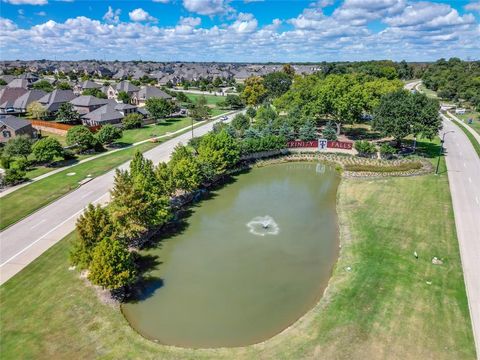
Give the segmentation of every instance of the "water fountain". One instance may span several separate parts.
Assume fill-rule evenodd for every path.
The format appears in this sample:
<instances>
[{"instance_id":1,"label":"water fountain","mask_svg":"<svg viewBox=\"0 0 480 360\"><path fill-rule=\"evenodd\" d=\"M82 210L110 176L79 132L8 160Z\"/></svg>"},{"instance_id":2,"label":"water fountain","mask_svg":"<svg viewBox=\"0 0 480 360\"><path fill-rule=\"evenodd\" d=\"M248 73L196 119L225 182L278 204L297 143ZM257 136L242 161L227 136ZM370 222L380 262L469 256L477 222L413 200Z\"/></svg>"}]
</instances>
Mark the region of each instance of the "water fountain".
<instances>
[{"instance_id":1,"label":"water fountain","mask_svg":"<svg viewBox=\"0 0 480 360\"><path fill-rule=\"evenodd\" d=\"M273 235L277 235L280 230L278 225L272 217L268 215L264 215L266 216L261 216L253 218L253 219L245 225L249 228L249 232L253 234L258 236Z\"/></svg>"}]
</instances>

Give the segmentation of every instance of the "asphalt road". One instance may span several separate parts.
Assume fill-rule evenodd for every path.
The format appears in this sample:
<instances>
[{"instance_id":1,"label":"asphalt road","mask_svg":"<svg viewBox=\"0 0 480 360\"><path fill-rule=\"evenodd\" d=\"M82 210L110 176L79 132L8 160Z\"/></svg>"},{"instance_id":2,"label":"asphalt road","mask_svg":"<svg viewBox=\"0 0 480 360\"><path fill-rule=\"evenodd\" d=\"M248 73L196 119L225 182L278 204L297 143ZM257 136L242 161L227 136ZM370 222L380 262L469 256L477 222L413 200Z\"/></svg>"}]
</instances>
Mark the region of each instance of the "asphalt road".
<instances>
[{"instance_id":1,"label":"asphalt road","mask_svg":"<svg viewBox=\"0 0 480 360\"><path fill-rule=\"evenodd\" d=\"M113 184L115 169L94 179L47 206L30 215L26 218L4 230L0 235L0 284L4 283L49 248L67 235L74 229L76 219L89 203L104 203L109 201L109 191ZM143 155L155 163L168 161L175 146L179 143L186 144L191 137L191 133L187 132L163 143ZM214 121L194 129L194 136L201 136L212 129ZM118 168L124 169L128 168L129 161ZM230 119L236 114L231 114Z\"/></svg>"},{"instance_id":2,"label":"asphalt road","mask_svg":"<svg viewBox=\"0 0 480 360\"><path fill-rule=\"evenodd\" d=\"M462 130L442 114L444 128L441 132L455 131L446 135L445 139L446 159L457 233L466 288L477 354L480 359L480 160L469 140Z\"/></svg>"}]
</instances>

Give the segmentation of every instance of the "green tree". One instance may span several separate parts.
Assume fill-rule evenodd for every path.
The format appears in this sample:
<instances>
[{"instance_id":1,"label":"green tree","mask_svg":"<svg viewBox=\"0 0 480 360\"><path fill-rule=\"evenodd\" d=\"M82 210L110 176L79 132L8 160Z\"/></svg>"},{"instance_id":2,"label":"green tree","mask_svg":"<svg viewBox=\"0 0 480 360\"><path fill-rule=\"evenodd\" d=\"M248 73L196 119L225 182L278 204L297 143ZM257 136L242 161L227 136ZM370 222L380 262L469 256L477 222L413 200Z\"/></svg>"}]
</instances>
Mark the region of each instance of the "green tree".
<instances>
[{"instance_id":1,"label":"green tree","mask_svg":"<svg viewBox=\"0 0 480 360\"><path fill-rule=\"evenodd\" d=\"M89 96L94 96L94 97L106 99L107 97L108 96L104 93L98 88L89 88L91 89L87 89L83 90L82 95ZM127 102L128 103L129 99Z\"/></svg>"},{"instance_id":2,"label":"green tree","mask_svg":"<svg viewBox=\"0 0 480 360\"><path fill-rule=\"evenodd\" d=\"M76 146L79 152L82 152L94 148L97 142L94 136L90 130L86 127L82 125L78 125L80 126L75 126L69 129L67 133L66 139L67 145L72 146Z\"/></svg>"},{"instance_id":3,"label":"green tree","mask_svg":"<svg viewBox=\"0 0 480 360\"><path fill-rule=\"evenodd\" d=\"M292 83L292 79L287 73L283 72L273 72L264 76L264 81L263 83L267 91L267 96L271 99L278 97L282 95L288 91Z\"/></svg>"},{"instance_id":4,"label":"green tree","mask_svg":"<svg viewBox=\"0 0 480 360\"><path fill-rule=\"evenodd\" d=\"M399 147L401 140L410 135L422 135L426 137L432 138L437 134L441 127L441 120L438 113L439 109L438 101L427 98L424 94L414 93L404 90L399 91L385 95L381 100L379 105L374 113L373 129L378 131L384 136L393 136Z\"/></svg>"},{"instance_id":5,"label":"green tree","mask_svg":"<svg viewBox=\"0 0 480 360\"><path fill-rule=\"evenodd\" d=\"M304 141L308 141L317 139L318 135L317 134L317 129L314 122L312 121L307 121L299 130L299 138Z\"/></svg>"},{"instance_id":6,"label":"green tree","mask_svg":"<svg viewBox=\"0 0 480 360\"><path fill-rule=\"evenodd\" d=\"M137 113L130 113L125 116L122 120L122 125L124 129L129 129L138 128L142 127L143 121L143 117L141 114Z\"/></svg>"},{"instance_id":7,"label":"green tree","mask_svg":"<svg viewBox=\"0 0 480 360\"><path fill-rule=\"evenodd\" d=\"M58 140L52 137L46 137L41 139L34 143L32 148L32 152L35 157L36 161L45 163L49 163L57 157L64 157L64 151L62 146Z\"/></svg>"},{"instance_id":8,"label":"green tree","mask_svg":"<svg viewBox=\"0 0 480 360\"><path fill-rule=\"evenodd\" d=\"M202 182L202 170L200 165L196 158L192 155L188 157L183 158L171 164L171 175L174 182L175 188L186 192L190 192L196 190Z\"/></svg>"},{"instance_id":9,"label":"green tree","mask_svg":"<svg viewBox=\"0 0 480 360\"><path fill-rule=\"evenodd\" d=\"M95 135L98 141L103 145L108 145L121 138L122 136L122 131L121 129L110 124L105 124L107 125L102 126L99 131Z\"/></svg>"},{"instance_id":10,"label":"green tree","mask_svg":"<svg viewBox=\"0 0 480 360\"><path fill-rule=\"evenodd\" d=\"M158 121L165 118L173 112L174 112L176 108L174 104L169 100L162 98L156 98L152 97L152 98L147 99L145 107L149 114L152 118Z\"/></svg>"},{"instance_id":11,"label":"green tree","mask_svg":"<svg viewBox=\"0 0 480 360\"><path fill-rule=\"evenodd\" d=\"M279 128L279 135L283 137L288 141L290 141L295 140L296 136L295 131L295 129L285 121L284 121Z\"/></svg>"},{"instance_id":12,"label":"green tree","mask_svg":"<svg viewBox=\"0 0 480 360\"><path fill-rule=\"evenodd\" d=\"M193 105L190 110L190 115L194 120L199 121L205 120L209 118L210 116L211 110L207 105L207 99L203 95L198 97Z\"/></svg>"},{"instance_id":13,"label":"green tree","mask_svg":"<svg viewBox=\"0 0 480 360\"><path fill-rule=\"evenodd\" d=\"M295 75L295 69L291 66L293 65L288 64L284 64L282 68L282 71L286 74L291 78L293 78Z\"/></svg>"},{"instance_id":14,"label":"green tree","mask_svg":"<svg viewBox=\"0 0 480 360\"><path fill-rule=\"evenodd\" d=\"M46 92L52 92L54 89L53 85L49 82L46 80L39 80L32 85L32 88L35 89L42 90Z\"/></svg>"},{"instance_id":15,"label":"green tree","mask_svg":"<svg viewBox=\"0 0 480 360\"><path fill-rule=\"evenodd\" d=\"M89 269L88 279L94 284L110 290L116 290L132 284L137 280L137 273L132 253L130 253L125 245L116 239L104 238L95 248L93 254L91 263Z\"/></svg>"},{"instance_id":16,"label":"green tree","mask_svg":"<svg viewBox=\"0 0 480 360\"><path fill-rule=\"evenodd\" d=\"M365 140L359 140L354 143L354 147L358 152L360 156L366 157L370 157L374 154L376 153L376 149L375 145Z\"/></svg>"},{"instance_id":17,"label":"green tree","mask_svg":"<svg viewBox=\"0 0 480 360\"><path fill-rule=\"evenodd\" d=\"M27 105L27 117L31 119L42 119L46 117L47 113L47 112L43 105L41 105L38 101L34 101Z\"/></svg>"},{"instance_id":18,"label":"green tree","mask_svg":"<svg viewBox=\"0 0 480 360\"><path fill-rule=\"evenodd\" d=\"M117 96L118 100L119 100L125 104L126 104L130 103L131 98L129 94L128 93L124 91L120 91Z\"/></svg>"},{"instance_id":19,"label":"green tree","mask_svg":"<svg viewBox=\"0 0 480 360\"><path fill-rule=\"evenodd\" d=\"M245 87L242 92L241 96L247 105L252 106L258 106L266 98L267 94L267 90L264 85L264 78L256 76L252 76L245 80Z\"/></svg>"},{"instance_id":20,"label":"green tree","mask_svg":"<svg viewBox=\"0 0 480 360\"><path fill-rule=\"evenodd\" d=\"M66 82L59 82L56 86L57 89L62 90L72 90L72 88L70 84Z\"/></svg>"},{"instance_id":21,"label":"green tree","mask_svg":"<svg viewBox=\"0 0 480 360\"><path fill-rule=\"evenodd\" d=\"M88 268L93 256L93 252L97 244L104 238L112 236L114 229L109 213L107 209L97 204L96 206L89 204L87 208L81 216L77 219L76 226L77 236L70 253L70 259L72 263L82 269Z\"/></svg>"},{"instance_id":22,"label":"green tree","mask_svg":"<svg viewBox=\"0 0 480 360\"><path fill-rule=\"evenodd\" d=\"M232 121L232 126L237 130L242 132L247 129L250 125L250 121L248 117L246 115L242 114L236 114Z\"/></svg>"},{"instance_id":23,"label":"green tree","mask_svg":"<svg viewBox=\"0 0 480 360\"><path fill-rule=\"evenodd\" d=\"M15 185L20 183L24 181L25 179L26 172L23 170L16 168L10 168L6 169L5 174L3 178L3 182L7 185Z\"/></svg>"},{"instance_id":24,"label":"green tree","mask_svg":"<svg viewBox=\"0 0 480 360\"><path fill-rule=\"evenodd\" d=\"M255 108L251 107L248 107L246 111L246 115L251 119L255 118L256 116L256 112Z\"/></svg>"},{"instance_id":25,"label":"green tree","mask_svg":"<svg viewBox=\"0 0 480 360\"><path fill-rule=\"evenodd\" d=\"M73 123L78 122L80 119L80 114L76 111L71 103L67 102L62 104L57 112L56 116L56 120L60 122Z\"/></svg>"},{"instance_id":26,"label":"green tree","mask_svg":"<svg viewBox=\"0 0 480 360\"><path fill-rule=\"evenodd\" d=\"M32 141L27 135L21 135L23 136L18 136L11 139L7 142L3 151L3 155L9 157L20 157L26 160L32 151Z\"/></svg>"},{"instance_id":27,"label":"green tree","mask_svg":"<svg viewBox=\"0 0 480 360\"><path fill-rule=\"evenodd\" d=\"M328 140L333 141L337 140L337 135L333 125L331 122L328 122L324 128L322 132L322 137Z\"/></svg>"},{"instance_id":28,"label":"green tree","mask_svg":"<svg viewBox=\"0 0 480 360\"><path fill-rule=\"evenodd\" d=\"M278 115L272 106L269 106L261 105L256 112L255 122L255 126L261 128L262 128L273 122L277 119Z\"/></svg>"},{"instance_id":29,"label":"green tree","mask_svg":"<svg viewBox=\"0 0 480 360\"><path fill-rule=\"evenodd\" d=\"M240 96L228 94L225 99L224 104L225 102L225 107L232 109L240 109L244 107L244 104Z\"/></svg>"}]
</instances>

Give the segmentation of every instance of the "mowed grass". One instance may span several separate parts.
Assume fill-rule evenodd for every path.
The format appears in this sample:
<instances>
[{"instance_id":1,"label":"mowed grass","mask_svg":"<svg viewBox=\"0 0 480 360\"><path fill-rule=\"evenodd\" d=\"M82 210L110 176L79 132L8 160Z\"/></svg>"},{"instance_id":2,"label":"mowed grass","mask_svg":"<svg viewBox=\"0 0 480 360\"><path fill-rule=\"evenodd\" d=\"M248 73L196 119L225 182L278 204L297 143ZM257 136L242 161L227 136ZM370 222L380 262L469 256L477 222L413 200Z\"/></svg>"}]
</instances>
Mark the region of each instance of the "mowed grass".
<instances>
[{"instance_id":1,"label":"mowed grass","mask_svg":"<svg viewBox=\"0 0 480 360\"><path fill-rule=\"evenodd\" d=\"M242 348L207 350L190 350L165 346L146 340L132 330L117 308L100 303L93 288L86 285L77 272L68 270L68 253L73 233L57 244L0 288L1 330L0 346L3 359L33 358L38 359L64 358L147 359L439 359L476 359L446 174L404 178L387 178L376 180L342 180L338 193L338 212L342 247L340 257L325 295L318 305L290 328L262 344ZM442 258L444 265L432 265L432 256ZM418 261L412 254L418 252Z\"/></svg>"},{"instance_id":2,"label":"mowed grass","mask_svg":"<svg viewBox=\"0 0 480 360\"><path fill-rule=\"evenodd\" d=\"M70 168L35 182L17 190L1 198L0 203L1 214L0 219L0 229L3 229L62 196L75 189L79 186L78 182L84 179L89 175L96 177L101 175L129 160L133 155L135 151L139 151L143 152L159 144L148 143L109 154L94 160ZM67 176L66 173L75 172L74 176Z\"/></svg>"},{"instance_id":3,"label":"mowed grass","mask_svg":"<svg viewBox=\"0 0 480 360\"><path fill-rule=\"evenodd\" d=\"M191 117L181 117L179 118L171 118L164 121L158 124L153 124L147 125L141 128L124 130L122 136L122 138L117 141L118 143L131 144L148 139L154 137L165 135L167 133L176 131L188 126L191 125Z\"/></svg>"},{"instance_id":4,"label":"mowed grass","mask_svg":"<svg viewBox=\"0 0 480 360\"><path fill-rule=\"evenodd\" d=\"M477 112L471 112L466 114L460 115L454 115L457 117L461 119L472 128L479 134L480 134L480 114ZM468 124L468 120L470 119L474 119L473 120L472 124Z\"/></svg>"},{"instance_id":5,"label":"mowed grass","mask_svg":"<svg viewBox=\"0 0 480 360\"><path fill-rule=\"evenodd\" d=\"M457 126L459 128L463 131L471 143L478 156L480 157L480 144L473 134L459 122L451 118L451 119Z\"/></svg>"},{"instance_id":6,"label":"mowed grass","mask_svg":"<svg viewBox=\"0 0 480 360\"><path fill-rule=\"evenodd\" d=\"M196 101L198 97L204 96L205 97L207 101L207 105L215 105L219 103L220 102L224 101L226 97L222 96L212 95L208 95L196 94L192 93L184 92L187 97L194 102Z\"/></svg>"}]
</instances>

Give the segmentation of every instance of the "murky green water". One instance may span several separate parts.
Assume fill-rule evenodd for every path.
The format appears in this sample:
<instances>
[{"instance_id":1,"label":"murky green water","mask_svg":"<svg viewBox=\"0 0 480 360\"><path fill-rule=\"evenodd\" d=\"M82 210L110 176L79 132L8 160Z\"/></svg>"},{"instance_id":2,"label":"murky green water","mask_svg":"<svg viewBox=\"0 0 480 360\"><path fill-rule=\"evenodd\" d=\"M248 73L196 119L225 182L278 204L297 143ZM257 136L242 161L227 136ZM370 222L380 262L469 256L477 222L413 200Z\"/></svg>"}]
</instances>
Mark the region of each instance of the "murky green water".
<instances>
[{"instance_id":1,"label":"murky green water","mask_svg":"<svg viewBox=\"0 0 480 360\"><path fill-rule=\"evenodd\" d=\"M146 298L138 302L125 304L122 311L130 323L141 335L161 343L187 347L214 347L247 345L265 340L285 329L314 306L321 296L326 286L338 254L337 227L335 205L337 187L339 180L333 169L314 163L289 163L254 169L247 174L237 176L236 181L217 191L212 199L201 202L188 220L188 226L182 233L162 242L159 247L145 253L158 257L159 265L149 274L155 279L146 293Z\"/></svg>"}]
</instances>

